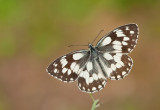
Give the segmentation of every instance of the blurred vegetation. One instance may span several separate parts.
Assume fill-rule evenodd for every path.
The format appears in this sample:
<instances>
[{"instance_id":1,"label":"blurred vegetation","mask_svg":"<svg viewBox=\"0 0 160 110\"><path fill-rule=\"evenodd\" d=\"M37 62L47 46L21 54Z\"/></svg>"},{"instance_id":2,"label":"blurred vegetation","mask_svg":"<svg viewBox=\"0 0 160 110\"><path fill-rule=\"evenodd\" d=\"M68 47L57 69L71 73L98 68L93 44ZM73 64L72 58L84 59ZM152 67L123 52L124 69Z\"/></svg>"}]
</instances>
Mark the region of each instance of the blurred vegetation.
<instances>
[{"instance_id":1,"label":"blurred vegetation","mask_svg":"<svg viewBox=\"0 0 160 110\"><path fill-rule=\"evenodd\" d=\"M27 51L28 52L32 52L38 55L42 56L46 56L48 52L48 51L52 51L53 48L57 46L64 36L61 31L64 31L58 26L63 22L70 22L73 20L78 22L82 22L85 17L86 17L98 6L103 8L106 9L118 10L119 13L129 12L129 10L134 10L135 7L140 9L138 10L142 10L145 6L147 8L152 7L159 1L157 0L140 0L142 1L136 0L53 0L49 0L45 1L41 0L37 1L33 0L0 0L0 56L3 57L10 57L21 52Z\"/></svg>"}]
</instances>

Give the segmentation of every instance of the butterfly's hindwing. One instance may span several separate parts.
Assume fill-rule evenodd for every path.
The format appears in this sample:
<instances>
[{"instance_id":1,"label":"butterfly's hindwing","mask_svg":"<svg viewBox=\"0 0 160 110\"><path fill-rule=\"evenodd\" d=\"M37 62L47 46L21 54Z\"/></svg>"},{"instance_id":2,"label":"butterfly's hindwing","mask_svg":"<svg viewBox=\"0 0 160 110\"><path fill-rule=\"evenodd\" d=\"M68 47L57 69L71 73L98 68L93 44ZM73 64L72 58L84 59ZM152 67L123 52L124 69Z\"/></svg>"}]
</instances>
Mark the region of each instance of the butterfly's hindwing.
<instances>
[{"instance_id":1,"label":"butterfly's hindwing","mask_svg":"<svg viewBox=\"0 0 160 110\"><path fill-rule=\"evenodd\" d=\"M78 85L79 89L85 92L90 93L96 92L99 91L105 87L107 80L103 73L101 68L98 63L95 59L93 61L93 58L91 62L91 60L88 60L88 61L83 69L79 74L78 81Z\"/></svg>"},{"instance_id":2,"label":"butterfly's hindwing","mask_svg":"<svg viewBox=\"0 0 160 110\"><path fill-rule=\"evenodd\" d=\"M133 62L132 60L128 55L120 53L106 53L108 52L104 53L100 56L101 62L104 65L103 68L105 71L106 76L112 80L118 80L123 78L127 75L128 75L131 68L132 68Z\"/></svg>"},{"instance_id":3,"label":"butterfly's hindwing","mask_svg":"<svg viewBox=\"0 0 160 110\"><path fill-rule=\"evenodd\" d=\"M47 69L47 72L53 76L54 77L62 81L67 82L72 82L76 80L79 74L78 73L78 72L84 65L89 56L89 51L85 50L79 50L81 51L76 51L63 56L57 59L52 63L51 63Z\"/></svg>"},{"instance_id":4,"label":"butterfly's hindwing","mask_svg":"<svg viewBox=\"0 0 160 110\"><path fill-rule=\"evenodd\" d=\"M132 67L133 63L132 59L127 55L123 54L119 54L119 53L114 55L112 54L114 59L116 59L114 64L116 68L116 70L111 73L110 78L112 80L117 80L122 79L129 74L130 71Z\"/></svg>"},{"instance_id":5,"label":"butterfly's hindwing","mask_svg":"<svg viewBox=\"0 0 160 110\"><path fill-rule=\"evenodd\" d=\"M135 46L137 42L138 34L138 26L135 24L129 24L127 25L121 26L112 31L101 39L97 44L96 47L99 51L106 51L114 53L128 53L132 51Z\"/></svg>"}]
</instances>

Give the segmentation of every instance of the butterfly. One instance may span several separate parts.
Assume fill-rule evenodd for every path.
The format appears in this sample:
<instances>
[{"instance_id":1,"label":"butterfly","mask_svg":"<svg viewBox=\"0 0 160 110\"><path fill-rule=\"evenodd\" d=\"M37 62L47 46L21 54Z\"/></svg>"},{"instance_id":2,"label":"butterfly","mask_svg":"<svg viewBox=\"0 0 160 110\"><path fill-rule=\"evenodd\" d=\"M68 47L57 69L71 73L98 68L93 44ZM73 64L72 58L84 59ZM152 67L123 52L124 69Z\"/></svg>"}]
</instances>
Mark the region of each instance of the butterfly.
<instances>
[{"instance_id":1,"label":"butterfly","mask_svg":"<svg viewBox=\"0 0 160 110\"><path fill-rule=\"evenodd\" d=\"M92 93L97 92L101 90L105 87L106 84L108 79L114 80L118 80L122 79L129 74L130 71L132 67L133 63L132 59L128 55L133 49L136 46L139 32L138 29L138 25L133 23L134 24L129 24L121 26L115 29L101 38L95 46L91 44L88 45L89 50L78 50L67 54L61 57L60 57L54 61L48 66L47 71L50 75L64 82L71 82L78 81L78 88L83 92Z\"/></svg>"}]
</instances>

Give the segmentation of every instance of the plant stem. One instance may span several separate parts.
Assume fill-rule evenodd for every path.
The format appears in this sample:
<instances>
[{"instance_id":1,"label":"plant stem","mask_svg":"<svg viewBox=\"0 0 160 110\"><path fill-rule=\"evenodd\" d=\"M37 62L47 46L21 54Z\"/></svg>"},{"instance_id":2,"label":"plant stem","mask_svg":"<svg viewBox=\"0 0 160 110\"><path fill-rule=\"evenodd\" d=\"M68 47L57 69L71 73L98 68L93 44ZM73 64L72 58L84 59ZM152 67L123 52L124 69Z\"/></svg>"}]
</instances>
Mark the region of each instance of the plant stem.
<instances>
[{"instance_id":1,"label":"plant stem","mask_svg":"<svg viewBox=\"0 0 160 110\"><path fill-rule=\"evenodd\" d=\"M92 93L89 93L90 96L93 102L95 101L94 97L93 97Z\"/></svg>"},{"instance_id":2,"label":"plant stem","mask_svg":"<svg viewBox=\"0 0 160 110\"><path fill-rule=\"evenodd\" d=\"M99 102L98 98L96 101L94 98L92 94L91 93L89 94L93 102L91 109L91 110L95 110L99 105L98 102Z\"/></svg>"}]
</instances>

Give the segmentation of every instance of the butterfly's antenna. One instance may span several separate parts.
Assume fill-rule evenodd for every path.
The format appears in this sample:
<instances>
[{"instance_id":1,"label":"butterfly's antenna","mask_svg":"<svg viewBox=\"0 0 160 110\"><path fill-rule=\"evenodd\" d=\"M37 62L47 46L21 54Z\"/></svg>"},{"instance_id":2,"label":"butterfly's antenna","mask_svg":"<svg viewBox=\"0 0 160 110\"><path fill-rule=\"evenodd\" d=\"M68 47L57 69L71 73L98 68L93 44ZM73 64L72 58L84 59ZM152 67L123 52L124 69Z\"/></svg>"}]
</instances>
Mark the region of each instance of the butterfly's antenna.
<instances>
[{"instance_id":1,"label":"butterfly's antenna","mask_svg":"<svg viewBox=\"0 0 160 110\"><path fill-rule=\"evenodd\" d=\"M87 45L70 45L67 47L79 46L89 46Z\"/></svg>"},{"instance_id":2,"label":"butterfly's antenna","mask_svg":"<svg viewBox=\"0 0 160 110\"><path fill-rule=\"evenodd\" d=\"M103 28L101 31L100 29L100 31L93 41L92 42L91 44L95 43L94 42L98 37L104 30Z\"/></svg>"}]
</instances>

